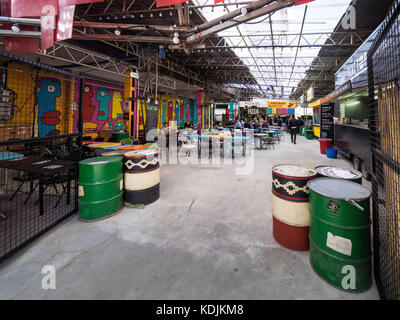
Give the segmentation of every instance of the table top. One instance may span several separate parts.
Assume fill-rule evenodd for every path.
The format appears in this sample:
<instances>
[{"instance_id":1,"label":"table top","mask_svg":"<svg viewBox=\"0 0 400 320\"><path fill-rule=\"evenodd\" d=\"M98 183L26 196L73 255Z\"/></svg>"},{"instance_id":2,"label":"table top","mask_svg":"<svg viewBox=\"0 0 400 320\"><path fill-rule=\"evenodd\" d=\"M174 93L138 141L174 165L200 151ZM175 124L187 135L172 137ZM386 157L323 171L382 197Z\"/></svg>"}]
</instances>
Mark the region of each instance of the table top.
<instances>
[{"instance_id":1,"label":"table top","mask_svg":"<svg viewBox=\"0 0 400 320\"><path fill-rule=\"evenodd\" d=\"M7 151L4 151L0 152L0 161L3 160L9 160L19 158L23 158L24 156L25 155L21 154L15 152Z\"/></svg>"},{"instance_id":2,"label":"table top","mask_svg":"<svg viewBox=\"0 0 400 320\"><path fill-rule=\"evenodd\" d=\"M91 148L114 148L121 147L121 144L119 143L103 142L99 142L101 143L94 143L87 145Z\"/></svg>"},{"instance_id":3,"label":"table top","mask_svg":"<svg viewBox=\"0 0 400 320\"><path fill-rule=\"evenodd\" d=\"M19 171L27 172L35 174L52 174L56 173L73 168L77 165L75 161L65 160L57 160L47 159L35 156L26 156L26 157L14 159L0 161L0 168L4 168Z\"/></svg>"}]
</instances>

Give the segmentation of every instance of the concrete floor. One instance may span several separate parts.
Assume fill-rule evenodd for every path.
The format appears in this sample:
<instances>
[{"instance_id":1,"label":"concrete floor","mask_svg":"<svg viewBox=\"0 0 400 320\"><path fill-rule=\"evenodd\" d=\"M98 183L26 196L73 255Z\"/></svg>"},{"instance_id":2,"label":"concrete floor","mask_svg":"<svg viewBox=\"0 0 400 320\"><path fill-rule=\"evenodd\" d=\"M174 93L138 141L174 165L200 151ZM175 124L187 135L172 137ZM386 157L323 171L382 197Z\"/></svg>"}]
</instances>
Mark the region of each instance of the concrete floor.
<instances>
[{"instance_id":1,"label":"concrete floor","mask_svg":"<svg viewBox=\"0 0 400 320\"><path fill-rule=\"evenodd\" d=\"M349 165L347 161L340 159L329 159L319 154L319 143L299 136L297 146L290 143L287 135L275 150L255 150L255 171L249 176L235 176L235 165L164 165L161 169L161 199L143 209L124 209L120 214L100 222L84 223L73 216L0 265L0 299L380 299L375 285L368 291L361 294L351 294L340 291L327 284L314 273L310 265L308 252L294 252L280 246L272 237L271 194L271 167L280 163L295 163L313 166L324 164ZM43 265L53 265L56 269L56 290L44 290L41 286L43 275L41 271Z\"/></svg>"}]
</instances>

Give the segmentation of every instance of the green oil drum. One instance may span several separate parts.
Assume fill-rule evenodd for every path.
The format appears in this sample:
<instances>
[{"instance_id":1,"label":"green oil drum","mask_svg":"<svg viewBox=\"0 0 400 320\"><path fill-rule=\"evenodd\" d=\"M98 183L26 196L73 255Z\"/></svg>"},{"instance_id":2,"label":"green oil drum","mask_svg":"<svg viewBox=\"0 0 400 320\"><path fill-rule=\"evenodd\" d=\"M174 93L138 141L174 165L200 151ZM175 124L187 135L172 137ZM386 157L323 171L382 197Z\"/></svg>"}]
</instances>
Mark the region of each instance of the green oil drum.
<instances>
[{"instance_id":1,"label":"green oil drum","mask_svg":"<svg viewBox=\"0 0 400 320\"><path fill-rule=\"evenodd\" d=\"M306 131L305 129L305 135L308 140L312 140L314 135L313 132L313 130L311 130L307 129Z\"/></svg>"},{"instance_id":2,"label":"green oil drum","mask_svg":"<svg viewBox=\"0 0 400 320\"><path fill-rule=\"evenodd\" d=\"M318 178L308 182L310 207L310 263L315 272L330 284L341 290L349 292L361 292L369 289L372 283L371 268L370 227L370 202L371 192L361 185L347 180L331 178Z\"/></svg>"},{"instance_id":3,"label":"green oil drum","mask_svg":"<svg viewBox=\"0 0 400 320\"><path fill-rule=\"evenodd\" d=\"M112 135L113 140L117 142L121 142L121 140L128 138L129 138L129 134L128 132L120 131L116 131L118 132L113 132Z\"/></svg>"},{"instance_id":4,"label":"green oil drum","mask_svg":"<svg viewBox=\"0 0 400 320\"><path fill-rule=\"evenodd\" d=\"M122 164L123 158L120 156L100 156L80 161L79 166L79 196L78 200L79 206L79 216L82 221L93 221L103 219L117 213L121 210L123 203L123 175Z\"/></svg>"}]
</instances>

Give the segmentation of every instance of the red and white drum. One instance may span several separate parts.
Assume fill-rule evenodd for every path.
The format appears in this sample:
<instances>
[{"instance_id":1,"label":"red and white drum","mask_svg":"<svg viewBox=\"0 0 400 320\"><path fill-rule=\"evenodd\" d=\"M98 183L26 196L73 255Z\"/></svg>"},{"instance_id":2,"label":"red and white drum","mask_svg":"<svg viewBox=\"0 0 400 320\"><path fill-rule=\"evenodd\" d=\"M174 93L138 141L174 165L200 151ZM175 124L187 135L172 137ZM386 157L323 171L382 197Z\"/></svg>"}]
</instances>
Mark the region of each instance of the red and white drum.
<instances>
[{"instance_id":1,"label":"red and white drum","mask_svg":"<svg viewBox=\"0 0 400 320\"><path fill-rule=\"evenodd\" d=\"M295 250L304 251L309 249L309 229L310 223L309 202L309 192L307 182L317 177L317 173L314 169L300 165L295 165L281 164L273 167L272 207L273 221L273 234L278 243L290 249Z\"/></svg>"},{"instance_id":2,"label":"red and white drum","mask_svg":"<svg viewBox=\"0 0 400 320\"><path fill-rule=\"evenodd\" d=\"M159 198L160 188L160 175L159 160L157 151L145 149L145 150L127 152L124 156L124 198L125 202L135 205L142 204L146 205L155 201Z\"/></svg>"}]
</instances>

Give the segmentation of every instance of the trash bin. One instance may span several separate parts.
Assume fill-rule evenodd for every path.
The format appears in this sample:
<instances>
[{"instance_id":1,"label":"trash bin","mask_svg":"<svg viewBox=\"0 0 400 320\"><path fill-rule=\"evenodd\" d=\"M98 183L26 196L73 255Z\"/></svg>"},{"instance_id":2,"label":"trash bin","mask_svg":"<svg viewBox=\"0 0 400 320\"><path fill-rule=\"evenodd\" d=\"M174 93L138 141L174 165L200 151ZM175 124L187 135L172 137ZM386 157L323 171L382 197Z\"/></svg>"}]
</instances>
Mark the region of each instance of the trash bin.
<instances>
[{"instance_id":1,"label":"trash bin","mask_svg":"<svg viewBox=\"0 0 400 320\"><path fill-rule=\"evenodd\" d=\"M299 129L299 133L302 137L304 135L303 132L304 126L300 126Z\"/></svg>"},{"instance_id":2,"label":"trash bin","mask_svg":"<svg viewBox=\"0 0 400 320\"><path fill-rule=\"evenodd\" d=\"M305 131L306 133L306 137L308 140L312 140L313 138L313 130L307 130Z\"/></svg>"},{"instance_id":3,"label":"trash bin","mask_svg":"<svg viewBox=\"0 0 400 320\"><path fill-rule=\"evenodd\" d=\"M337 158L337 154L338 150L336 147L326 147L326 153L328 158L332 158L335 159Z\"/></svg>"},{"instance_id":4,"label":"trash bin","mask_svg":"<svg viewBox=\"0 0 400 320\"><path fill-rule=\"evenodd\" d=\"M326 154L326 150L325 149L331 146L332 140L330 139L319 139L320 145L320 153L322 154Z\"/></svg>"}]
</instances>

